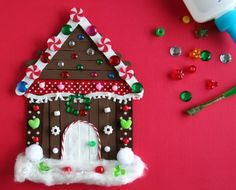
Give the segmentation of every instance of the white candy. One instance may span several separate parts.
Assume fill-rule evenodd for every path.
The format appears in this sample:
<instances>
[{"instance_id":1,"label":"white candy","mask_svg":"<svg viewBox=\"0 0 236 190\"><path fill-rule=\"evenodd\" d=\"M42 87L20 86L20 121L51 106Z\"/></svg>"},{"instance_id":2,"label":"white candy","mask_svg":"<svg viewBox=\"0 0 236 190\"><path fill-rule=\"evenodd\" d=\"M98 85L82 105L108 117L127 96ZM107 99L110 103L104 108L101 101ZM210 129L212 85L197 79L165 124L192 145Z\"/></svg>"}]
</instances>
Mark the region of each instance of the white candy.
<instances>
[{"instance_id":1,"label":"white candy","mask_svg":"<svg viewBox=\"0 0 236 190\"><path fill-rule=\"evenodd\" d=\"M124 166L126 166L132 164L134 160L134 154L132 150L130 149L132 148L124 147L126 148L121 148L117 154L117 160Z\"/></svg>"},{"instance_id":2,"label":"white candy","mask_svg":"<svg viewBox=\"0 0 236 190\"><path fill-rule=\"evenodd\" d=\"M111 112L111 108L110 107L106 107L105 109L104 107L104 112L106 113L110 113Z\"/></svg>"},{"instance_id":3,"label":"white candy","mask_svg":"<svg viewBox=\"0 0 236 190\"><path fill-rule=\"evenodd\" d=\"M59 152L59 149L55 147L52 149L52 151L55 155L56 154Z\"/></svg>"},{"instance_id":4,"label":"white candy","mask_svg":"<svg viewBox=\"0 0 236 190\"><path fill-rule=\"evenodd\" d=\"M111 148L109 146L105 146L104 149L105 152L110 152Z\"/></svg>"},{"instance_id":5,"label":"white candy","mask_svg":"<svg viewBox=\"0 0 236 190\"><path fill-rule=\"evenodd\" d=\"M31 161L36 162L40 161L43 157L43 150L41 146L36 144L33 144L29 146L25 149L25 152L26 158L30 160Z\"/></svg>"},{"instance_id":6,"label":"white candy","mask_svg":"<svg viewBox=\"0 0 236 190\"><path fill-rule=\"evenodd\" d=\"M60 116L60 111L58 110L56 111L54 111L54 116Z\"/></svg>"}]
</instances>

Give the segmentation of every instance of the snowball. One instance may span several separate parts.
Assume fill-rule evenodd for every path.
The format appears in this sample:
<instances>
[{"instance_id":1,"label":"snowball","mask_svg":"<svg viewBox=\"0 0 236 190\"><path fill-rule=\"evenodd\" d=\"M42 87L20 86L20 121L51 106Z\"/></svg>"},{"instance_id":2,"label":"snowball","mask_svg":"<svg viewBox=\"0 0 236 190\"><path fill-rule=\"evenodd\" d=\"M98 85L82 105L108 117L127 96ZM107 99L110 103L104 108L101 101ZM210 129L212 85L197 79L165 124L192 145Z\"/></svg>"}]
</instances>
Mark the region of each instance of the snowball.
<instances>
[{"instance_id":1,"label":"snowball","mask_svg":"<svg viewBox=\"0 0 236 190\"><path fill-rule=\"evenodd\" d=\"M134 159L134 154L132 150L130 149L132 148L124 147L126 148L121 148L117 154L117 159L121 164L125 166L125 165L129 165L133 163Z\"/></svg>"},{"instance_id":2,"label":"snowball","mask_svg":"<svg viewBox=\"0 0 236 190\"><path fill-rule=\"evenodd\" d=\"M33 144L29 146L25 149L25 152L26 158L30 160L31 161L36 162L42 159L43 157L43 151L41 146L36 144Z\"/></svg>"}]
</instances>

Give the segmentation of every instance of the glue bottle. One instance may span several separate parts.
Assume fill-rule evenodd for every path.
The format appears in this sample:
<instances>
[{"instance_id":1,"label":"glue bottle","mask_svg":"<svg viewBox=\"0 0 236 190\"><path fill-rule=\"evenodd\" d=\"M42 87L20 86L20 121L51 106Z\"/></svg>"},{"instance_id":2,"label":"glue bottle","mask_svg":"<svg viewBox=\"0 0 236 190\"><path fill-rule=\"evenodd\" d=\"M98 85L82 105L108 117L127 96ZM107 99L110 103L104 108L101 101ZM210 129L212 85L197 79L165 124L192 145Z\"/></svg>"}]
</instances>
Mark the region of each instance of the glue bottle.
<instances>
[{"instance_id":1,"label":"glue bottle","mask_svg":"<svg viewBox=\"0 0 236 190\"><path fill-rule=\"evenodd\" d=\"M236 4L236 0L183 0L185 4L190 12L192 16L195 21L201 23L209 21L214 19L216 25L219 31L224 32L228 32L231 37L234 41L236 44L236 8L235 10Z\"/></svg>"}]
</instances>

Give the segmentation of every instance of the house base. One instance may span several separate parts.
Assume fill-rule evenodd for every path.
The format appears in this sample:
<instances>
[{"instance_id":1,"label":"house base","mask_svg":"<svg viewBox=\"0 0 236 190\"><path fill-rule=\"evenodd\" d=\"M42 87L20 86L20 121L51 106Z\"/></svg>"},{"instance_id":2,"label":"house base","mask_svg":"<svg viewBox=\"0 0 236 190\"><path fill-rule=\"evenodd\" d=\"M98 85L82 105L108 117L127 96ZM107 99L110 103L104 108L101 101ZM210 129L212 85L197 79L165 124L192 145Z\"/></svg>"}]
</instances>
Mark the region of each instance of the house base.
<instances>
[{"instance_id":1,"label":"house base","mask_svg":"<svg viewBox=\"0 0 236 190\"><path fill-rule=\"evenodd\" d=\"M44 158L38 162L33 162L26 158L25 154L22 153L17 156L15 167L15 182L23 182L26 180L32 181L38 183L42 183L48 186L63 184L81 183L97 185L104 186L117 186L122 185L133 182L135 180L143 176L145 168L146 168L145 163L137 156L135 156L134 161L131 165L127 166L121 166L122 170L126 172L118 172L116 177L114 174L115 168L120 165L118 161L114 160L100 160L91 162L85 165L81 165L77 163L63 160L49 159ZM104 166L104 173L96 173L94 169L98 166ZM45 166L43 170L39 170L39 163L44 163ZM68 171L62 169L69 166L73 169Z\"/></svg>"}]
</instances>

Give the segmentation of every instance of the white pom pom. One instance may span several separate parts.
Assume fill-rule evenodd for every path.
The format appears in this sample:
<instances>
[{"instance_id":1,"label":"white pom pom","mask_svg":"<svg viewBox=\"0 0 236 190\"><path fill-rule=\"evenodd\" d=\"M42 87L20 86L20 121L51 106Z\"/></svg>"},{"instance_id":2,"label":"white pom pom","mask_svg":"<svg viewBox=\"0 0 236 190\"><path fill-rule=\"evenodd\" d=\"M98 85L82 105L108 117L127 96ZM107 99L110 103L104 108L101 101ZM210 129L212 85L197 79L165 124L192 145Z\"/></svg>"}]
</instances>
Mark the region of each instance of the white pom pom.
<instances>
[{"instance_id":1,"label":"white pom pom","mask_svg":"<svg viewBox=\"0 0 236 190\"><path fill-rule=\"evenodd\" d=\"M29 146L25 149L25 152L26 158L30 160L31 161L36 162L42 159L43 157L43 150L41 146L36 144L33 144Z\"/></svg>"},{"instance_id":2,"label":"white pom pom","mask_svg":"<svg viewBox=\"0 0 236 190\"><path fill-rule=\"evenodd\" d=\"M132 164L134 160L134 154L132 150L130 149L132 148L124 147L126 148L121 148L117 154L117 159L121 164L125 166L128 165Z\"/></svg>"}]
</instances>

